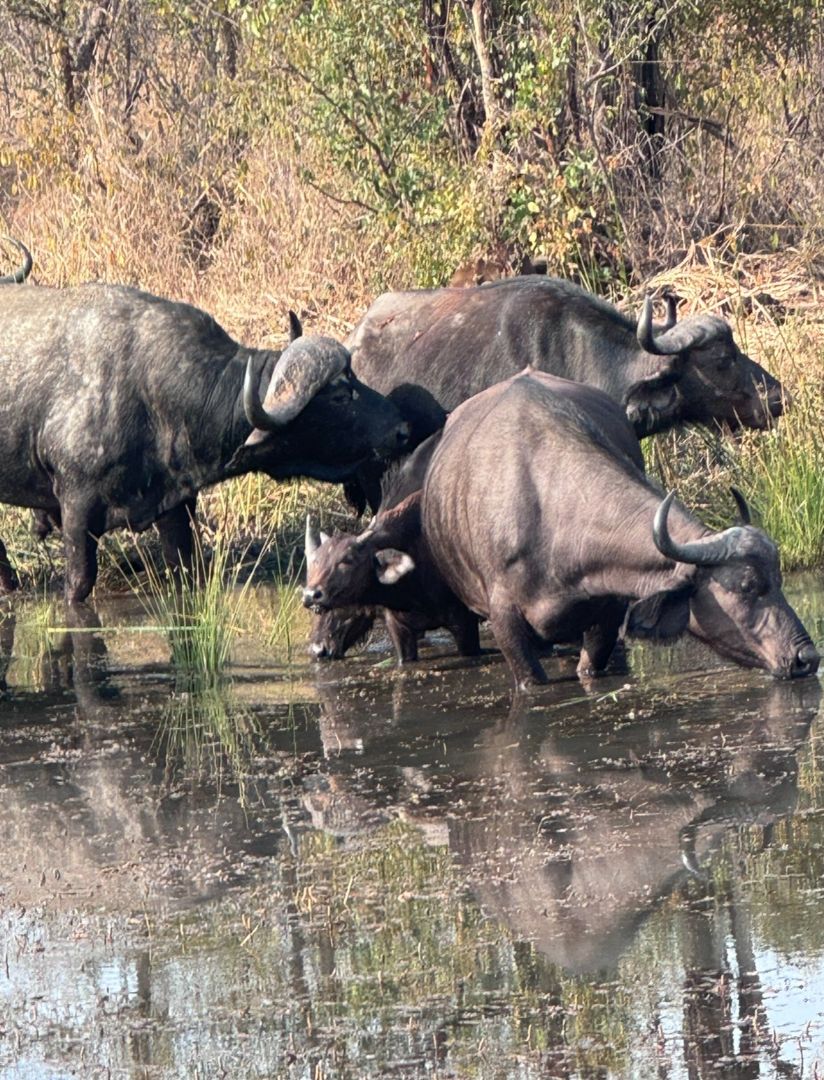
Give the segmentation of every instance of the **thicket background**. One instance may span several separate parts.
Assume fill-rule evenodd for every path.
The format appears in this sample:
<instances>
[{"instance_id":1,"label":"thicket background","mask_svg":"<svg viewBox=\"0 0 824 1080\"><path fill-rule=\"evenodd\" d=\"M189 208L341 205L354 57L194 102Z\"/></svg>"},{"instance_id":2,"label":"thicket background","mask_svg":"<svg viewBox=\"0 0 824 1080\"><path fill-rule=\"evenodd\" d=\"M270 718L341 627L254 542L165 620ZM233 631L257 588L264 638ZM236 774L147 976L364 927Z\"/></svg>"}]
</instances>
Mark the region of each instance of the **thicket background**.
<instances>
[{"instance_id":1,"label":"thicket background","mask_svg":"<svg viewBox=\"0 0 824 1080\"><path fill-rule=\"evenodd\" d=\"M384 288L440 284L467 259L495 254L515 265L522 254L546 257L551 274L571 277L632 307L641 288L667 282L686 299L684 309L717 309L733 321L739 342L760 362L820 398L822 234L824 230L824 0L718 0L711 5L685 0L351 0L0 0L0 230L24 239L35 254L35 282L57 285L92 279L128 282L203 306L246 343L271 346L283 340L287 308L296 308L311 327L343 337L370 300ZM820 436L820 411L814 407L804 439ZM3 270L17 262L8 249Z\"/></svg>"}]
</instances>

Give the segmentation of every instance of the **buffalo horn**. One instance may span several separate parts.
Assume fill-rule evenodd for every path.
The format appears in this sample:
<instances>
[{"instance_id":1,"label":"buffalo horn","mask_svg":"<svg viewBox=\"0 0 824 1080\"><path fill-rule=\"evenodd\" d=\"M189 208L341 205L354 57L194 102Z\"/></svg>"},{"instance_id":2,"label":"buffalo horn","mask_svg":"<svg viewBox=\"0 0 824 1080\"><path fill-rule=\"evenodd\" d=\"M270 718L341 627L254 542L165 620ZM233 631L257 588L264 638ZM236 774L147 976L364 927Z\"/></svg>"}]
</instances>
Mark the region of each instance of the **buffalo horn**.
<instances>
[{"instance_id":1,"label":"buffalo horn","mask_svg":"<svg viewBox=\"0 0 824 1080\"><path fill-rule=\"evenodd\" d=\"M740 534L740 529L735 527L699 540L681 544L674 541L669 534L667 521L670 508L676 494L672 490L657 508L653 524L653 539L658 550L667 558L675 561L693 565L710 565L722 563L734 553Z\"/></svg>"},{"instance_id":2,"label":"buffalo horn","mask_svg":"<svg viewBox=\"0 0 824 1080\"><path fill-rule=\"evenodd\" d=\"M737 506L741 524L746 526L751 523L751 514L747 503L742 493L736 487L730 487L730 491L735 501Z\"/></svg>"},{"instance_id":3,"label":"buffalo horn","mask_svg":"<svg viewBox=\"0 0 824 1080\"><path fill-rule=\"evenodd\" d=\"M725 325L723 321L712 315L695 316L681 323L669 324L674 311L675 300L667 299L668 312L665 327L662 331L656 334L652 317L653 307L651 297L647 296L637 326L637 339L642 349L653 355L673 355L709 342L719 335Z\"/></svg>"},{"instance_id":4,"label":"buffalo horn","mask_svg":"<svg viewBox=\"0 0 824 1080\"><path fill-rule=\"evenodd\" d=\"M695 825L682 828L679 835L682 862L686 869L695 876L705 880L707 875L701 868L696 852L696 827Z\"/></svg>"},{"instance_id":5,"label":"buffalo horn","mask_svg":"<svg viewBox=\"0 0 824 1080\"><path fill-rule=\"evenodd\" d=\"M5 236L3 238L13 245L22 253L24 261L22 265L12 274L0 277L0 284L19 284L23 283L30 273L33 266L33 262L31 254L24 244L17 240L11 237Z\"/></svg>"},{"instance_id":6,"label":"buffalo horn","mask_svg":"<svg viewBox=\"0 0 824 1080\"><path fill-rule=\"evenodd\" d=\"M666 293L665 298L667 313L665 321L662 327L662 331L667 331L673 328L677 321L677 308L678 298L672 293Z\"/></svg>"},{"instance_id":7,"label":"buffalo horn","mask_svg":"<svg viewBox=\"0 0 824 1080\"><path fill-rule=\"evenodd\" d=\"M265 431L277 430L287 424L297 416L319 390L337 376L348 369L350 356L344 347L332 339L320 337L309 337L290 343L281 355L274 369L264 401L260 401L259 392L254 379L252 359L248 361L244 383L243 400L247 419L254 428Z\"/></svg>"},{"instance_id":8,"label":"buffalo horn","mask_svg":"<svg viewBox=\"0 0 824 1080\"><path fill-rule=\"evenodd\" d=\"M291 308L288 313L289 323L289 337L290 343L303 335L303 330L301 321L299 317Z\"/></svg>"},{"instance_id":9,"label":"buffalo horn","mask_svg":"<svg viewBox=\"0 0 824 1080\"><path fill-rule=\"evenodd\" d=\"M256 383L252 358L250 357L247 362L243 390L243 398L244 410L248 421L253 428L268 430L271 425L268 417L262 406Z\"/></svg>"},{"instance_id":10,"label":"buffalo horn","mask_svg":"<svg viewBox=\"0 0 824 1080\"><path fill-rule=\"evenodd\" d=\"M316 532L312 529L310 515L307 514L306 519L305 542L305 553L307 566L311 565L314 560L318 549L322 541Z\"/></svg>"}]
</instances>

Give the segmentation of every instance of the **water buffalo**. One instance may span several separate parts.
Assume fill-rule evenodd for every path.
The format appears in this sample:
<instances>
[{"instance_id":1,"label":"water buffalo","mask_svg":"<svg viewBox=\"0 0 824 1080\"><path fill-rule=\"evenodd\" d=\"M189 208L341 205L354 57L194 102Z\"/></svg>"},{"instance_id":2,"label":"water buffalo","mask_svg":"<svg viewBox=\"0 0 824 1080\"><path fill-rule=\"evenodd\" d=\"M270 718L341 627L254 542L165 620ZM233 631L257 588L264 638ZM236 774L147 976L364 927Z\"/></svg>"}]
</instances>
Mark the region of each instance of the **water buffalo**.
<instances>
[{"instance_id":1,"label":"water buffalo","mask_svg":"<svg viewBox=\"0 0 824 1080\"><path fill-rule=\"evenodd\" d=\"M6 240L17 248L23 256L23 262L19 268L11 274L0 276L0 285L11 284L20 284L24 282L29 275L33 267L33 262L31 254L24 244L17 240L11 237L4 237Z\"/></svg>"},{"instance_id":2,"label":"water buffalo","mask_svg":"<svg viewBox=\"0 0 824 1080\"><path fill-rule=\"evenodd\" d=\"M597 387L623 406L639 438L665 430L679 422L763 428L783 411L782 385L737 348L728 323L714 314L694 315L674 325L674 306L662 328L652 324L652 302L648 297L637 325L605 301L567 281L531 276L501 280L476 288L421 290L383 294L374 302L347 340L356 373L384 394L402 382L423 386L449 412L463 401L530 364L533 368Z\"/></svg>"},{"instance_id":3,"label":"water buffalo","mask_svg":"<svg viewBox=\"0 0 824 1080\"><path fill-rule=\"evenodd\" d=\"M330 574L345 578L345 586L333 605L325 606L312 601L310 588L305 593L307 606L317 608L310 635L309 652L318 659L342 659L348 650L364 640L380 612L385 615L390 638L396 646L400 662L418 659L408 633L413 629L433 629L445 625L437 610L430 609L425 620L429 625L408 627L404 636L409 652L405 656L398 639L403 632L404 614L383 609L379 606L369 606L362 585L357 586L350 569L354 557L356 565L366 565L369 557L364 550L360 557L349 555L347 562L341 565L341 557L353 548L352 538L342 538L324 549L322 563L311 567L310 579L314 585L323 584ZM378 518L386 511L394 508L407 497L422 488L426 472L441 435L440 431L423 442L399 467L384 476ZM644 465L638 441L625 424L616 435L616 451L625 455L642 470ZM307 524L306 542L307 564L313 564L318 548L330 539L322 533L314 534ZM430 577L438 573L427 556L426 567L418 570ZM403 549L405 538L395 534L395 547ZM417 576L409 582L416 597L423 595L415 587ZM597 409L604 397L599 394L591 405ZM474 646L463 655L475 655L478 650ZM604 415L605 425L609 424L611 410ZM346 606L341 602L343 597L349 598ZM403 596L397 595L396 604L401 602Z\"/></svg>"},{"instance_id":4,"label":"water buffalo","mask_svg":"<svg viewBox=\"0 0 824 1080\"><path fill-rule=\"evenodd\" d=\"M477 616L468 611L447 587L431 560L420 527L421 486L426 469L440 438L440 432L421 444L388 486L383 506L366 531L358 536L342 533L329 537L314 534L307 519L306 545L307 579L303 603L320 615L313 628L312 645L316 656L341 654L357 640L357 630L367 633L379 607L384 609L387 627L400 663L416 661L418 638L426 630L447 626L462 656L477 655L480 651Z\"/></svg>"},{"instance_id":5,"label":"water buffalo","mask_svg":"<svg viewBox=\"0 0 824 1080\"><path fill-rule=\"evenodd\" d=\"M191 306L162 299L130 287L90 284L67 289L5 289L0 306L0 362L4 378L0 431L0 501L41 510L62 524L66 555L66 598L73 603L87 598L96 580L98 536L121 525L140 530L157 520L170 561L187 560L191 553L190 520L198 490L228 477L258 470L278 479L299 475L343 482L358 465L378 454L398 453L408 431L395 407L352 375L348 350L332 339L314 336L294 339L283 352L251 349L234 342L211 316Z\"/></svg>"},{"instance_id":6,"label":"water buffalo","mask_svg":"<svg viewBox=\"0 0 824 1080\"><path fill-rule=\"evenodd\" d=\"M392 612L375 605L369 605L361 597L350 605L330 607L315 613L310 634L309 653L317 659L341 659L349 649L363 641L370 632L377 617L382 614L386 617L391 639L395 643L404 635L403 616L397 622ZM384 475L381 482L381 496L378 515L396 507L410 495L420 491L426 470L440 436L438 432L419 444L413 453L400 462L394 464ZM333 550L349 550L351 537L345 536L335 539L332 548L326 546L330 539L325 533L312 530L307 516L305 546L307 567L313 580L322 578L324 572L321 567L334 568L336 561L332 556ZM354 592L351 575L346 590L351 596ZM324 546L322 560L316 559L320 546ZM446 414L442 414L439 427L445 423ZM410 434L410 440L415 438L414 429ZM336 573L344 572L339 566Z\"/></svg>"},{"instance_id":7,"label":"water buffalo","mask_svg":"<svg viewBox=\"0 0 824 1080\"><path fill-rule=\"evenodd\" d=\"M745 503L738 497L744 524L714 535L669 495L665 500L624 448L634 436L622 410L597 390L528 369L463 403L450 417L426 475L423 494L423 529L428 549L445 582L472 611L487 618L519 688L547 681L534 647L534 634L552 643L584 637L578 675L596 674L604 669L624 623L629 634L656 639L674 638L687 630L725 656L745 666L762 667L781 679L815 673L820 658L803 626L783 596L777 549L762 531L750 525Z\"/></svg>"}]
</instances>

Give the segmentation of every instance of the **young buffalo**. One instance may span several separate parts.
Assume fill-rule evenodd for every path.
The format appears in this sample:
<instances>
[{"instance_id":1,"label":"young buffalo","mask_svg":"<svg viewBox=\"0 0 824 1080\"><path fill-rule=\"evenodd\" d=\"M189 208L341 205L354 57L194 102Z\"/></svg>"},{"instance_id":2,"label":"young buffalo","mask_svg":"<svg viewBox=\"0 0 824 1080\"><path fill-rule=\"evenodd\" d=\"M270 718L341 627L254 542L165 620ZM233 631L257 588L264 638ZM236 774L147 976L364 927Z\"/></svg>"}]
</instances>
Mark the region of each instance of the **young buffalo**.
<instances>
[{"instance_id":1,"label":"young buffalo","mask_svg":"<svg viewBox=\"0 0 824 1080\"><path fill-rule=\"evenodd\" d=\"M362 535L340 534L330 537L312 532L308 518L306 535L307 585L304 591L304 604L319 614L311 637L316 655L339 655L367 633L378 610L383 608L387 627L400 663L416 661L418 640L423 632L445 626L452 634L461 655L477 655L480 651L477 617L464 607L442 580L432 561L421 532L420 515L421 486L426 468L440 438L440 432L421 444L386 486L382 507L369 527Z\"/></svg>"}]
</instances>

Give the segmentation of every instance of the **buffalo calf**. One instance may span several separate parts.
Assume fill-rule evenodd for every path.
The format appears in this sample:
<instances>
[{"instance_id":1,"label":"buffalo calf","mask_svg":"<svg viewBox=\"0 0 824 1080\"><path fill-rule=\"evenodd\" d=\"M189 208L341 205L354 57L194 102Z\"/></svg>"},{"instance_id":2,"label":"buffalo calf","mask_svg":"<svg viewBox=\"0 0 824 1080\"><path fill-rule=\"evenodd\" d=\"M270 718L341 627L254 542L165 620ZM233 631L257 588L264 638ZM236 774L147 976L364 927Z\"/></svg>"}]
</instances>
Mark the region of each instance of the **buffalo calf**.
<instances>
[{"instance_id":1,"label":"buffalo calf","mask_svg":"<svg viewBox=\"0 0 824 1080\"><path fill-rule=\"evenodd\" d=\"M307 519L307 584L304 590L304 604L317 613L355 606L384 609L388 631L400 664L418 659L418 639L424 631L444 626L450 631L462 656L477 655L480 651L478 620L453 594L432 564L420 527L420 490L391 509L380 513L366 531L359 536L337 534L331 537L315 536Z\"/></svg>"}]
</instances>

